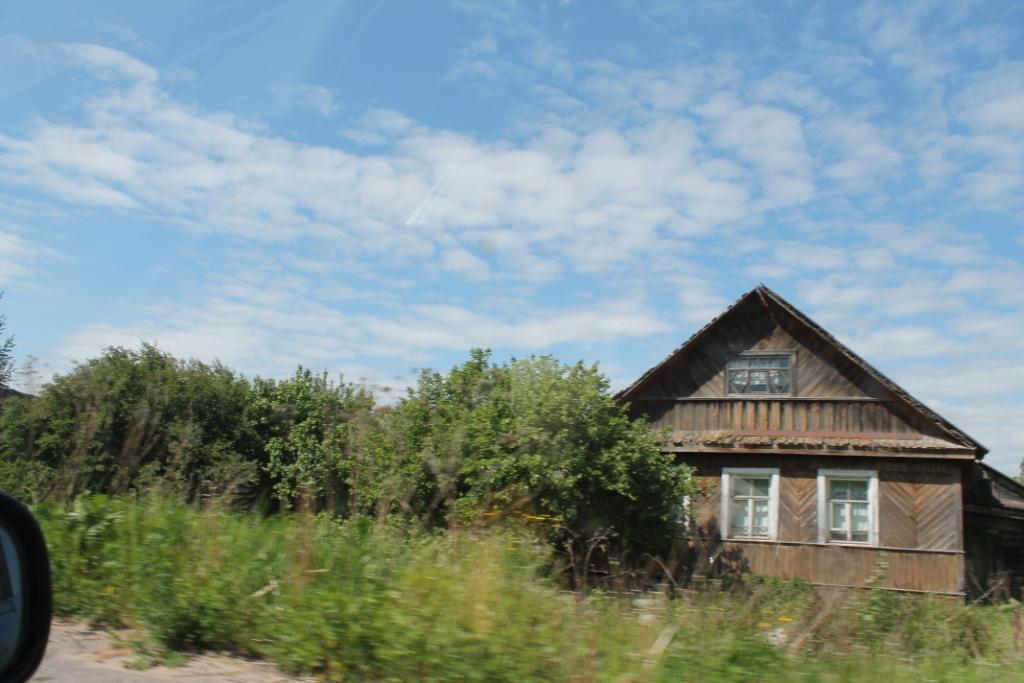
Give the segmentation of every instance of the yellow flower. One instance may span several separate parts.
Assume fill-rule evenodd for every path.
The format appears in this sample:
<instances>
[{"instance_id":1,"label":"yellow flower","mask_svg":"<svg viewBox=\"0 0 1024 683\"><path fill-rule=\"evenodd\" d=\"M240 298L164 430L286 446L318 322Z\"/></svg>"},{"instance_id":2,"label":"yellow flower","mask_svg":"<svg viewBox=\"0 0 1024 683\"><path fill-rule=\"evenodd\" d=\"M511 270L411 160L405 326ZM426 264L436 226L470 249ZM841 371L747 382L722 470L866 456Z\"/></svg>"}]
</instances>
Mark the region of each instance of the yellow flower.
<instances>
[{"instance_id":1,"label":"yellow flower","mask_svg":"<svg viewBox=\"0 0 1024 683\"><path fill-rule=\"evenodd\" d=\"M783 623L788 623L792 621L792 618L787 616L779 616L778 620Z\"/></svg>"}]
</instances>

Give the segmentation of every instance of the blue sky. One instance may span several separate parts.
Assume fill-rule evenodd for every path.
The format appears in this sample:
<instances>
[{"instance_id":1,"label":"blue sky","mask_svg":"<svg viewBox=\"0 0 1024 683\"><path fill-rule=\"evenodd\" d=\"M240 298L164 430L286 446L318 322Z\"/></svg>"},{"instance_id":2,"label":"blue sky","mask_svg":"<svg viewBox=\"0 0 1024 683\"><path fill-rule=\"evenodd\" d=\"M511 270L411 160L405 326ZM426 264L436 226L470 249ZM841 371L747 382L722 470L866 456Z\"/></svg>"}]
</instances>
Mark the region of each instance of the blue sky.
<instances>
[{"instance_id":1,"label":"blue sky","mask_svg":"<svg viewBox=\"0 0 1024 683\"><path fill-rule=\"evenodd\" d=\"M301 363L395 392L412 382L418 367L449 367L474 346L492 347L499 358L536 352L600 363L617 388L630 382L743 292L763 281L812 316L899 383L991 448L990 463L1015 474L1024 451L1024 6L1019 3L906 3L434 2L6 2L0 8L0 283L19 358L35 355L43 372L63 371L111 344L134 346L147 339L178 355L221 360L249 374L284 376Z\"/></svg>"}]
</instances>

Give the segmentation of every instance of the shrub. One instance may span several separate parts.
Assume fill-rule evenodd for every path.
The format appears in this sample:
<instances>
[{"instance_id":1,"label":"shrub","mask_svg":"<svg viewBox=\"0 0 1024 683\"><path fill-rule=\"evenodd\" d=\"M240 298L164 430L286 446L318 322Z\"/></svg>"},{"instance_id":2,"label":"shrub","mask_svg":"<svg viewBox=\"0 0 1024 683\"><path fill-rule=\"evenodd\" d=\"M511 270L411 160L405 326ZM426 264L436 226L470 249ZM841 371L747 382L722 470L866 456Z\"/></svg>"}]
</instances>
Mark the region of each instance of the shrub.
<instances>
[{"instance_id":1,"label":"shrub","mask_svg":"<svg viewBox=\"0 0 1024 683\"><path fill-rule=\"evenodd\" d=\"M406 522L283 512L266 518L217 505L201 509L158 497L140 500L89 496L67 505L42 505L38 510L51 550L57 612L143 628L150 634L142 650L214 648L265 656L291 671L310 673L328 681L478 680L483 681L874 681L879 679L955 681L1024 680L1024 662L1012 605L1006 608L966 606L945 600L867 591L835 599L798 582L755 580L669 595L655 592L577 594L564 591L546 573L550 550L527 529L508 525L430 533Z\"/></svg>"}]
</instances>

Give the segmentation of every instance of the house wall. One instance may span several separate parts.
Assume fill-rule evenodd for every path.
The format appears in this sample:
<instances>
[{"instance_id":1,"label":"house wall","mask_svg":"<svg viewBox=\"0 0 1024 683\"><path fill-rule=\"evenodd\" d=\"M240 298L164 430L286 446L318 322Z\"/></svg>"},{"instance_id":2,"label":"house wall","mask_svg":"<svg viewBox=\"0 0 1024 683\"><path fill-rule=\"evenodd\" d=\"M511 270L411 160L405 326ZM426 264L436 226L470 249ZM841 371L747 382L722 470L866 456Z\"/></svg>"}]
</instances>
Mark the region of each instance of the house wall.
<instances>
[{"instance_id":1,"label":"house wall","mask_svg":"<svg viewBox=\"0 0 1024 683\"><path fill-rule=\"evenodd\" d=\"M819 399L811 400L787 397L764 399L718 399L642 402L637 405L655 429L701 431L724 430L758 430L903 434L912 435L920 433L919 429L898 414L889 402L873 399L853 400L847 399Z\"/></svg>"},{"instance_id":2,"label":"house wall","mask_svg":"<svg viewBox=\"0 0 1024 683\"><path fill-rule=\"evenodd\" d=\"M696 468L696 480L701 493L693 499L693 563L699 573L713 556L726 568L782 578L800 578L824 585L864 586L871 584L890 588L959 594L963 592L964 552L961 465L955 462L888 459L884 457L843 457L775 456L768 454L692 454L683 454L680 460ZM817 469L876 469L879 480L878 502L879 547L845 546L818 543ZM776 467L780 469L778 541L721 541L719 524L721 471L723 467Z\"/></svg>"}]
</instances>

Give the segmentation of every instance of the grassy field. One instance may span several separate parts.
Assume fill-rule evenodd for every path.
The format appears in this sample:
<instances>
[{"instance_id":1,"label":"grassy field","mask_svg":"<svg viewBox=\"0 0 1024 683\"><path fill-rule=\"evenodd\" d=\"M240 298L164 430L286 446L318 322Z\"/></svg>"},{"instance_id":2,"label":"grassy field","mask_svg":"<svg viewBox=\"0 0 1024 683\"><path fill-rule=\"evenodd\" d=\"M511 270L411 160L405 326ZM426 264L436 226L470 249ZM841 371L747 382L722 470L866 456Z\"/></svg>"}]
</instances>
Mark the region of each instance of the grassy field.
<instances>
[{"instance_id":1,"label":"grassy field","mask_svg":"<svg viewBox=\"0 0 1024 683\"><path fill-rule=\"evenodd\" d=\"M715 585L669 597L662 593L565 592L552 577L553 557L523 529L472 529L427 535L408 524L296 514L265 517L209 506L203 509L161 499L135 500L94 496L37 510L52 552L56 611L104 623L138 627L150 636L138 649L151 657L173 657L175 652L204 648L263 656L290 671L312 673L329 681L795 681L959 681L1024 680L1023 646L1018 606L972 606L878 591L823 597L806 586L751 580L724 588Z\"/></svg>"}]
</instances>

